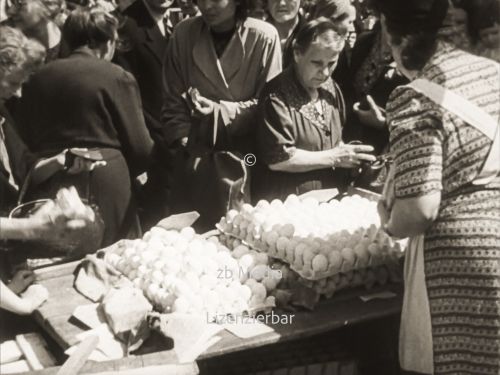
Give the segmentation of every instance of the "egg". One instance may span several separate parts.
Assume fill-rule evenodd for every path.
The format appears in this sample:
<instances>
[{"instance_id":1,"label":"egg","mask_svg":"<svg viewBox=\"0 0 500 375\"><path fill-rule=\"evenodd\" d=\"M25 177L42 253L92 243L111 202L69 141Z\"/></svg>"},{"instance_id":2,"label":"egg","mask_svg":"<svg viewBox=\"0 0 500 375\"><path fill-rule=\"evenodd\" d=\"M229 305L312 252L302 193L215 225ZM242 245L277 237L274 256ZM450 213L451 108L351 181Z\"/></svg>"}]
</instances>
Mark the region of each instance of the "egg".
<instances>
[{"instance_id":1,"label":"egg","mask_svg":"<svg viewBox=\"0 0 500 375\"><path fill-rule=\"evenodd\" d=\"M188 300L189 299L187 299L183 297L178 297L173 304L172 310L173 312L182 313L187 313L189 310L191 306Z\"/></svg>"},{"instance_id":2,"label":"egg","mask_svg":"<svg viewBox=\"0 0 500 375\"><path fill-rule=\"evenodd\" d=\"M323 272L327 271L328 267L328 259L322 254L318 254L316 255L315 255L312 261L312 267L313 271L318 272Z\"/></svg>"}]
</instances>

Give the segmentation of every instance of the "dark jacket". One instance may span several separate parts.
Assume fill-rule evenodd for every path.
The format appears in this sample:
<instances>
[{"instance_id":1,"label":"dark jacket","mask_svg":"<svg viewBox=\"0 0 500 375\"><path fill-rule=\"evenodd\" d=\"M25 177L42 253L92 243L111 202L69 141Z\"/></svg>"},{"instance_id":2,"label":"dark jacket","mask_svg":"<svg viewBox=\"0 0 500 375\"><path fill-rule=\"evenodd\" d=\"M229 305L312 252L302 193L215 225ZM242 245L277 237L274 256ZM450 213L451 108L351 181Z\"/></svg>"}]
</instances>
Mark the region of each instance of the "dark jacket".
<instances>
[{"instance_id":1,"label":"dark jacket","mask_svg":"<svg viewBox=\"0 0 500 375\"><path fill-rule=\"evenodd\" d=\"M164 142L161 131L160 119L162 104L162 64L168 41L162 34L156 23L151 16L142 0L138 0L123 12L127 18L120 32L125 44L125 51L115 55L114 61L132 74L138 82L143 105L143 109L146 125L155 143L161 146Z\"/></svg>"},{"instance_id":2,"label":"dark jacket","mask_svg":"<svg viewBox=\"0 0 500 375\"><path fill-rule=\"evenodd\" d=\"M12 125L12 121L4 108L0 108L0 126L5 138L5 147L7 151L9 160L9 168L19 189L21 188L29 174L35 164L36 160L35 156L30 152ZM16 205L19 191L9 183L9 173L3 164L7 161L0 160L0 212L4 215L8 213L10 209Z\"/></svg>"},{"instance_id":3,"label":"dark jacket","mask_svg":"<svg viewBox=\"0 0 500 375\"><path fill-rule=\"evenodd\" d=\"M67 58L54 61L41 68L23 88L23 95L17 118L21 120L27 143L31 150L42 155L53 154L70 147L100 147L117 149L123 153L132 175L138 175L147 168L152 150L153 143L145 126L141 102L136 81L130 74L115 64L94 57L87 48L79 48Z\"/></svg>"}]
</instances>

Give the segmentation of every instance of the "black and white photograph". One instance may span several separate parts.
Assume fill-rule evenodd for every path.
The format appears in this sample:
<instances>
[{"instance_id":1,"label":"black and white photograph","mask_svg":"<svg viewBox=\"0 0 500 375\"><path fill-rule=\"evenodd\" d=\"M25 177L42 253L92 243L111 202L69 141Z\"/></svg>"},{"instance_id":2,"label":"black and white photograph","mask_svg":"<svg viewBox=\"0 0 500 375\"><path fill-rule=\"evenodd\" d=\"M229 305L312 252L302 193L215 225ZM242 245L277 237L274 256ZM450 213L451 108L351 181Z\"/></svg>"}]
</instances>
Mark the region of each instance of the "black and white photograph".
<instances>
[{"instance_id":1,"label":"black and white photograph","mask_svg":"<svg viewBox=\"0 0 500 375\"><path fill-rule=\"evenodd\" d=\"M500 375L500 0L0 0L0 375Z\"/></svg>"}]
</instances>

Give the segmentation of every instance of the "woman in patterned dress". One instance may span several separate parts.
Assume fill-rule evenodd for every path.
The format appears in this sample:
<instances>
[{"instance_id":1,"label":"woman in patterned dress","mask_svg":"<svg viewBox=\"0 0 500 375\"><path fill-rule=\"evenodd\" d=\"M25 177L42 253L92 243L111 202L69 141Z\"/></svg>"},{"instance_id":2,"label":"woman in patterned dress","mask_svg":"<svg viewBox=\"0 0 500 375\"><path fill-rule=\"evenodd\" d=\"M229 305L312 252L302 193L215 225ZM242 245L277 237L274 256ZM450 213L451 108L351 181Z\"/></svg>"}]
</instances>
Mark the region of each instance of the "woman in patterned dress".
<instances>
[{"instance_id":1,"label":"woman in patterned dress","mask_svg":"<svg viewBox=\"0 0 500 375\"><path fill-rule=\"evenodd\" d=\"M399 69L413 82L409 85L397 88L392 94L387 107L391 152L394 157L394 174L393 189L378 206L387 231L397 237L422 237L425 280L423 291L414 288L407 301L414 301L426 293L426 301L416 307L420 316L425 315L423 305L429 305L432 346L429 369L425 372L423 364L428 358L425 346L414 344L427 334L422 328L405 342L407 351L412 351L416 360L413 368L402 365L404 369L422 373L487 375L500 374L500 181L498 174L500 167L500 142L498 124L500 112L500 67L495 62L469 54L435 37L446 14L447 0L419 0L400 2L393 0L379 0L384 28L388 33L392 52ZM428 90L416 85L417 81L446 92L440 99L432 98ZM489 120L489 133L476 121L479 117ZM460 101L464 103L453 109L447 97L454 97L455 104ZM465 120L465 112L474 107L474 113Z\"/></svg>"}]
</instances>

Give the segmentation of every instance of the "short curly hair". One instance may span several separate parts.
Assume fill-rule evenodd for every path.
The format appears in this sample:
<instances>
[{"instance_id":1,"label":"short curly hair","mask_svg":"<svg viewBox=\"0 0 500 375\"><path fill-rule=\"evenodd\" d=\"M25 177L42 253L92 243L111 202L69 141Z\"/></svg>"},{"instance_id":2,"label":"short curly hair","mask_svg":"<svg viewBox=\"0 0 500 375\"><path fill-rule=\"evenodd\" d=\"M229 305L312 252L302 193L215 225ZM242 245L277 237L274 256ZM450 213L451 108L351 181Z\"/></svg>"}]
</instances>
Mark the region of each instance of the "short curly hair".
<instances>
[{"instance_id":1,"label":"short curly hair","mask_svg":"<svg viewBox=\"0 0 500 375\"><path fill-rule=\"evenodd\" d=\"M7 26L0 26L0 80L4 78L9 73L20 69L24 69L30 72L34 70L44 62L46 52L45 48L37 41L27 38L20 30Z\"/></svg>"}]
</instances>

